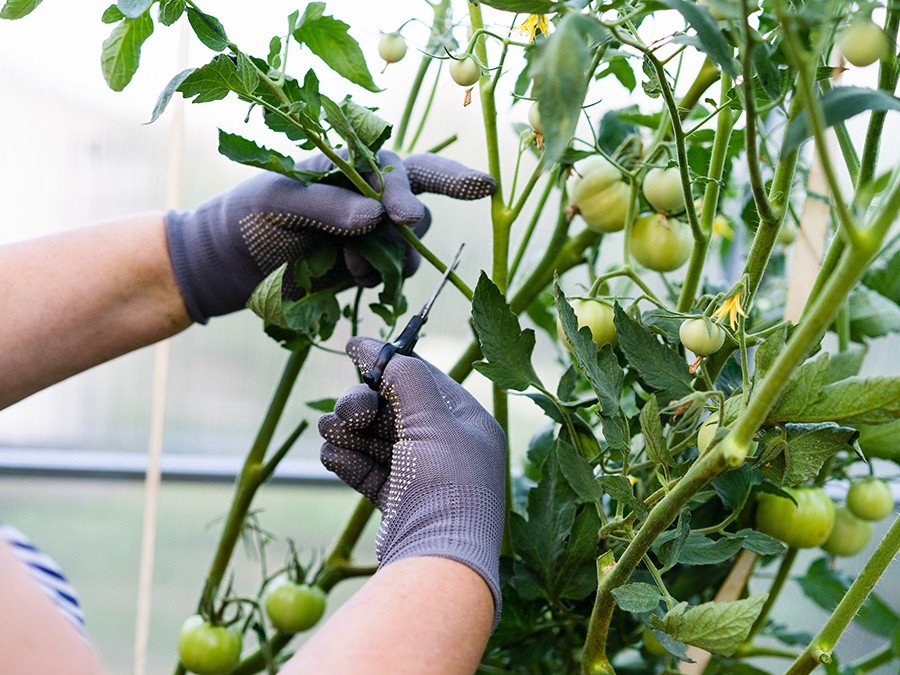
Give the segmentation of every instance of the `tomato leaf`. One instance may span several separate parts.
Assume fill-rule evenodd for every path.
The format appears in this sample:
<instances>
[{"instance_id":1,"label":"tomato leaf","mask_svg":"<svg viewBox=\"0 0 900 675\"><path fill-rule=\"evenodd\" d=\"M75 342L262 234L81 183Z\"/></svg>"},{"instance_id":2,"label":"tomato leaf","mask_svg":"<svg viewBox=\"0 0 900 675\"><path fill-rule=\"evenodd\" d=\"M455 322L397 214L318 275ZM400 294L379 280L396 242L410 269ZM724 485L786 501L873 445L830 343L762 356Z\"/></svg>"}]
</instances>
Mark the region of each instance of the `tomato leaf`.
<instances>
[{"instance_id":1,"label":"tomato leaf","mask_svg":"<svg viewBox=\"0 0 900 675\"><path fill-rule=\"evenodd\" d=\"M150 124L156 121L162 115L169 103L173 95L181 85L184 80L196 70L195 68L188 68L175 75L161 92L154 107L150 120L145 124Z\"/></svg>"},{"instance_id":2,"label":"tomato leaf","mask_svg":"<svg viewBox=\"0 0 900 675\"><path fill-rule=\"evenodd\" d=\"M868 350L864 344L862 345L850 345L847 350L830 355L826 380L830 384L851 377L858 375Z\"/></svg>"},{"instance_id":3,"label":"tomato leaf","mask_svg":"<svg viewBox=\"0 0 900 675\"><path fill-rule=\"evenodd\" d=\"M772 364L783 349L787 338L787 332L788 328L787 324L782 324L779 328L764 340L757 348L754 355L754 377L757 382L767 373Z\"/></svg>"},{"instance_id":4,"label":"tomato leaf","mask_svg":"<svg viewBox=\"0 0 900 675\"><path fill-rule=\"evenodd\" d=\"M734 557L743 546L743 540L739 538L722 537L716 540L710 538L703 534L691 533L687 538L678 558L679 564L692 565L709 565L721 563Z\"/></svg>"},{"instance_id":5,"label":"tomato leaf","mask_svg":"<svg viewBox=\"0 0 900 675\"><path fill-rule=\"evenodd\" d=\"M325 398L306 402L306 406L314 410L325 413L333 412L337 400L333 398Z\"/></svg>"},{"instance_id":6,"label":"tomato leaf","mask_svg":"<svg viewBox=\"0 0 900 675\"><path fill-rule=\"evenodd\" d=\"M537 51L532 63L533 92L540 109L543 128L543 160L549 164L557 161L564 154L577 127L590 78L585 66L591 62L589 42L596 42L607 33L594 18L575 12L565 15L551 35L537 46Z\"/></svg>"},{"instance_id":7,"label":"tomato leaf","mask_svg":"<svg viewBox=\"0 0 900 675\"><path fill-rule=\"evenodd\" d=\"M503 388L522 391L532 385L542 386L531 362L535 341L534 331L530 329L521 330L517 315L512 312L503 295L492 281L482 272L476 287L472 307L472 315L474 328L479 340L484 360L473 364L474 368Z\"/></svg>"},{"instance_id":8,"label":"tomato leaf","mask_svg":"<svg viewBox=\"0 0 900 675\"><path fill-rule=\"evenodd\" d=\"M306 7L292 35L299 43L304 44L330 68L346 79L372 92L378 92L382 90L374 83L359 44L348 33L349 25L331 16L324 16L325 2L311 2Z\"/></svg>"},{"instance_id":9,"label":"tomato leaf","mask_svg":"<svg viewBox=\"0 0 900 675\"><path fill-rule=\"evenodd\" d=\"M802 411L813 404L819 397L827 378L828 368L828 354L823 352L813 359L804 363L795 370L769 414L769 421L774 422L803 421L810 421L799 417Z\"/></svg>"},{"instance_id":10,"label":"tomato leaf","mask_svg":"<svg viewBox=\"0 0 900 675\"><path fill-rule=\"evenodd\" d=\"M863 283L869 288L896 303L900 303L900 274L896 274L900 266L900 241L895 241L893 247L883 252L868 270L863 278Z\"/></svg>"},{"instance_id":11,"label":"tomato leaf","mask_svg":"<svg viewBox=\"0 0 900 675\"><path fill-rule=\"evenodd\" d=\"M850 317L850 335L852 340L861 341L865 338L876 338L900 331L900 306L895 302L885 297L876 291L864 286L857 286L851 291L848 301Z\"/></svg>"},{"instance_id":12,"label":"tomato leaf","mask_svg":"<svg viewBox=\"0 0 900 675\"><path fill-rule=\"evenodd\" d=\"M823 557L812 562L805 576L796 580L806 596L827 612L832 612L849 589L852 579L837 571L829 569L828 560ZM862 605L854 620L855 624L874 634L888 638L892 636L900 622L900 616L874 593L870 593Z\"/></svg>"},{"instance_id":13,"label":"tomato leaf","mask_svg":"<svg viewBox=\"0 0 900 675\"><path fill-rule=\"evenodd\" d=\"M662 618L650 614L649 620L652 626L663 631L679 641L696 646L714 653L730 656L746 638L768 595L762 594L745 599L729 602L709 602L691 607L685 602L679 603Z\"/></svg>"},{"instance_id":14,"label":"tomato leaf","mask_svg":"<svg viewBox=\"0 0 900 675\"><path fill-rule=\"evenodd\" d=\"M154 0L119 0L116 5L124 17L135 19L148 10L152 4Z\"/></svg>"},{"instance_id":15,"label":"tomato leaf","mask_svg":"<svg viewBox=\"0 0 900 675\"><path fill-rule=\"evenodd\" d=\"M159 21L162 25L169 26L175 23L182 15L185 12L186 6L185 0L160 0L159 15Z\"/></svg>"},{"instance_id":16,"label":"tomato leaf","mask_svg":"<svg viewBox=\"0 0 900 675\"><path fill-rule=\"evenodd\" d=\"M548 14L558 12L560 3L549 0L486 0L482 3L500 10L519 13L540 14Z\"/></svg>"},{"instance_id":17,"label":"tomato leaf","mask_svg":"<svg viewBox=\"0 0 900 675\"><path fill-rule=\"evenodd\" d=\"M378 271L382 279L382 286L378 296L380 303L389 311L382 314L382 318L389 324L393 323L397 317L403 314L407 308L407 302L403 292L403 275L404 247L398 242L389 240L373 232L360 238L355 238L350 245L357 251Z\"/></svg>"},{"instance_id":18,"label":"tomato leaf","mask_svg":"<svg viewBox=\"0 0 900 675\"><path fill-rule=\"evenodd\" d=\"M308 183L322 175L300 170L295 168L295 163L293 159L276 151L260 146L253 142L238 135L225 132L219 129L219 152L233 161L246 165L278 173L304 183Z\"/></svg>"},{"instance_id":19,"label":"tomato leaf","mask_svg":"<svg viewBox=\"0 0 900 675\"><path fill-rule=\"evenodd\" d=\"M246 96L253 93L253 89L247 87L248 79L245 65L244 72L239 72L238 64L226 55L217 55L207 64L193 71L179 84L176 90L181 92L186 99L194 98L193 103L203 103L223 99L231 92Z\"/></svg>"},{"instance_id":20,"label":"tomato leaf","mask_svg":"<svg viewBox=\"0 0 900 675\"><path fill-rule=\"evenodd\" d=\"M707 10L697 3L684 0L657 0L663 5L679 12L697 33L698 42L694 45L701 51L705 53L726 72L733 77L737 77L739 71L736 62L733 57L733 49L728 42L719 26Z\"/></svg>"},{"instance_id":21,"label":"tomato leaf","mask_svg":"<svg viewBox=\"0 0 900 675\"><path fill-rule=\"evenodd\" d=\"M754 484L754 474L747 465L742 465L740 468L723 473L716 477L711 484L713 488L726 508L732 511L739 511L744 507Z\"/></svg>"},{"instance_id":22,"label":"tomato leaf","mask_svg":"<svg viewBox=\"0 0 900 675\"><path fill-rule=\"evenodd\" d=\"M116 23L126 17L118 7L114 4L106 8L101 17L101 21L106 24Z\"/></svg>"},{"instance_id":23,"label":"tomato leaf","mask_svg":"<svg viewBox=\"0 0 900 675\"><path fill-rule=\"evenodd\" d=\"M593 472L591 465L577 451L573 445L561 441L557 446L558 460L561 472L578 497L582 502L600 504L603 498L604 493Z\"/></svg>"},{"instance_id":24,"label":"tomato leaf","mask_svg":"<svg viewBox=\"0 0 900 675\"><path fill-rule=\"evenodd\" d=\"M0 19L6 19L13 20L20 19L29 14L41 4L42 0L7 0L0 12Z\"/></svg>"},{"instance_id":25,"label":"tomato leaf","mask_svg":"<svg viewBox=\"0 0 900 675\"><path fill-rule=\"evenodd\" d=\"M616 303L614 320L619 340L620 349L643 385L651 391L657 392L657 396L664 404L682 398L693 391L691 384L692 379L686 361L674 350L659 342L657 336L630 316Z\"/></svg>"},{"instance_id":26,"label":"tomato leaf","mask_svg":"<svg viewBox=\"0 0 900 675\"><path fill-rule=\"evenodd\" d=\"M101 65L103 74L109 87L115 91L122 91L130 82L139 66L141 47L153 32L154 24L148 12L132 20L127 18L116 25L109 37L103 42L101 54Z\"/></svg>"},{"instance_id":27,"label":"tomato leaf","mask_svg":"<svg viewBox=\"0 0 900 675\"><path fill-rule=\"evenodd\" d=\"M661 565L660 572L666 572L679 562L680 555L690 534L691 513L689 509L683 509L679 515L676 527L665 532L657 538L652 547Z\"/></svg>"},{"instance_id":28,"label":"tomato leaf","mask_svg":"<svg viewBox=\"0 0 900 675\"><path fill-rule=\"evenodd\" d=\"M777 556L783 554L787 547L780 541L769 535L749 528L745 528L733 534L726 534L726 536L741 539L742 547L754 553L764 556Z\"/></svg>"},{"instance_id":29,"label":"tomato leaf","mask_svg":"<svg viewBox=\"0 0 900 675\"><path fill-rule=\"evenodd\" d=\"M770 457L760 468L761 473L767 478L778 485L790 487L800 485L817 474L826 460L852 442L858 433L855 429L839 426L832 422L821 424L786 424L787 444L777 441L783 451Z\"/></svg>"},{"instance_id":30,"label":"tomato leaf","mask_svg":"<svg viewBox=\"0 0 900 675\"><path fill-rule=\"evenodd\" d=\"M557 562L553 580L551 598L581 600L595 591L597 584L596 567L595 563L597 555L597 533L601 525L597 509L593 506L583 507L577 515L564 551Z\"/></svg>"},{"instance_id":31,"label":"tomato leaf","mask_svg":"<svg viewBox=\"0 0 900 675\"><path fill-rule=\"evenodd\" d=\"M621 610L633 613L642 613L649 612L657 608L662 597L656 586L641 581L627 584L611 590Z\"/></svg>"},{"instance_id":32,"label":"tomato leaf","mask_svg":"<svg viewBox=\"0 0 900 675\"><path fill-rule=\"evenodd\" d=\"M822 387L820 396L806 405L793 410L791 416L784 413L780 407L768 416L771 421L778 422L790 420L806 423L814 423L832 421L847 425L864 424L879 424L891 421L900 415L900 377L851 377Z\"/></svg>"},{"instance_id":33,"label":"tomato leaf","mask_svg":"<svg viewBox=\"0 0 900 675\"><path fill-rule=\"evenodd\" d=\"M900 99L883 90L858 87L836 87L824 93L820 100L826 127L833 126L865 111L882 111L900 110ZM781 152L782 156L794 151L813 134L806 111L802 111L790 123L785 134Z\"/></svg>"},{"instance_id":34,"label":"tomato leaf","mask_svg":"<svg viewBox=\"0 0 900 675\"><path fill-rule=\"evenodd\" d=\"M248 308L267 323L287 329L287 322L282 305L283 301L282 290L283 278L287 268L287 262L269 274L256 288L246 304Z\"/></svg>"},{"instance_id":35,"label":"tomato leaf","mask_svg":"<svg viewBox=\"0 0 900 675\"><path fill-rule=\"evenodd\" d=\"M283 302L285 318L287 327L312 341L318 339L326 339L332 335L335 326L341 315L340 306L332 289L309 294L296 301Z\"/></svg>"},{"instance_id":36,"label":"tomato leaf","mask_svg":"<svg viewBox=\"0 0 900 675\"><path fill-rule=\"evenodd\" d=\"M192 7L187 7L187 13L189 22L197 37L203 44L213 51L220 52L226 49L228 45L228 38L223 26L216 18Z\"/></svg>"},{"instance_id":37,"label":"tomato leaf","mask_svg":"<svg viewBox=\"0 0 900 675\"><path fill-rule=\"evenodd\" d=\"M651 394L640 412L639 419L647 454L650 460L667 467L674 467L676 463L668 449L663 432L656 396Z\"/></svg>"}]
</instances>

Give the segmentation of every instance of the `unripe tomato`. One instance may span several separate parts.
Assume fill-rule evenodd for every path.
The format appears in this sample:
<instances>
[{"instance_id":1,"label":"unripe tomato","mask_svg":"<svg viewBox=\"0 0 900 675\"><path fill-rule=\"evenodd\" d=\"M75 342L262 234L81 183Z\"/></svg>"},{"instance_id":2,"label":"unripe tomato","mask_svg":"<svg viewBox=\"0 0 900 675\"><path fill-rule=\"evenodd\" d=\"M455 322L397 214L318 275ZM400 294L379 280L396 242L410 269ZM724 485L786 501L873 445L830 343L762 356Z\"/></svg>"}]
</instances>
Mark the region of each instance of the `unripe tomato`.
<instances>
[{"instance_id":1,"label":"unripe tomato","mask_svg":"<svg viewBox=\"0 0 900 675\"><path fill-rule=\"evenodd\" d=\"M887 55L889 48L888 40L883 30L869 19L863 19L854 22L840 33L836 41L839 49L849 63L858 67L865 67L883 58Z\"/></svg>"},{"instance_id":2,"label":"unripe tomato","mask_svg":"<svg viewBox=\"0 0 900 675\"><path fill-rule=\"evenodd\" d=\"M594 156L582 162L569 182L568 192L571 200L589 228L597 232L609 233L624 229L630 197L630 190L621 173L617 168L601 156Z\"/></svg>"},{"instance_id":3,"label":"unripe tomato","mask_svg":"<svg viewBox=\"0 0 900 675\"><path fill-rule=\"evenodd\" d=\"M868 478L851 484L846 500L847 506L852 513L859 518L869 521L879 521L891 514L894 508L893 496L889 485L880 479L874 478Z\"/></svg>"},{"instance_id":4,"label":"unripe tomato","mask_svg":"<svg viewBox=\"0 0 900 675\"><path fill-rule=\"evenodd\" d=\"M646 173L642 186L644 196L652 208L659 212L673 213L684 210L685 204L681 184L680 171L676 168L667 169L653 168Z\"/></svg>"},{"instance_id":5,"label":"unripe tomato","mask_svg":"<svg viewBox=\"0 0 900 675\"><path fill-rule=\"evenodd\" d=\"M691 255L693 239L690 229L685 223L658 213L641 216L635 222L631 235L631 251L635 259L646 268L661 272L672 271L685 263Z\"/></svg>"},{"instance_id":6,"label":"unripe tomato","mask_svg":"<svg viewBox=\"0 0 900 675\"><path fill-rule=\"evenodd\" d=\"M531 127L539 134L543 134L539 107L537 101L533 101L528 112L528 121Z\"/></svg>"},{"instance_id":7,"label":"unripe tomato","mask_svg":"<svg viewBox=\"0 0 900 675\"><path fill-rule=\"evenodd\" d=\"M477 83L481 75L480 69L475 61L469 54L458 60L454 59L450 61L449 70L452 79L460 86L468 87Z\"/></svg>"},{"instance_id":8,"label":"unripe tomato","mask_svg":"<svg viewBox=\"0 0 900 675\"><path fill-rule=\"evenodd\" d=\"M872 523L858 518L845 506L841 505L835 509L835 519L833 528L829 538L820 546L824 551L835 556L847 557L855 555L864 549L870 540L873 528Z\"/></svg>"},{"instance_id":9,"label":"unripe tomato","mask_svg":"<svg viewBox=\"0 0 900 675\"><path fill-rule=\"evenodd\" d=\"M594 342L600 347L608 343L615 346L619 343L614 323L614 310L607 304L598 300L576 299L571 302L572 308L578 320L578 327L589 326ZM565 336L561 320L557 318L557 334L562 342L571 349L571 346Z\"/></svg>"},{"instance_id":10,"label":"unripe tomato","mask_svg":"<svg viewBox=\"0 0 900 675\"><path fill-rule=\"evenodd\" d=\"M777 243L787 246L793 243L796 239L798 231L797 226L793 223L788 221L784 221L776 236Z\"/></svg>"},{"instance_id":11,"label":"unripe tomato","mask_svg":"<svg viewBox=\"0 0 900 675\"><path fill-rule=\"evenodd\" d=\"M403 36L398 32L382 34L378 46L378 52L380 57L387 63L394 63L403 59L407 52L407 44Z\"/></svg>"},{"instance_id":12,"label":"unripe tomato","mask_svg":"<svg viewBox=\"0 0 900 675\"><path fill-rule=\"evenodd\" d=\"M701 455L706 453L713 439L718 428L719 415L718 412L712 412L701 424L698 430L697 439L698 450Z\"/></svg>"},{"instance_id":13,"label":"unripe tomato","mask_svg":"<svg viewBox=\"0 0 900 675\"><path fill-rule=\"evenodd\" d=\"M686 348L698 355L707 355L715 353L723 346L726 335L724 330L714 322L699 318L684 320L679 329L680 340Z\"/></svg>"},{"instance_id":14,"label":"unripe tomato","mask_svg":"<svg viewBox=\"0 0 900 675\"><path fill-rule=\"evenodd\" d=\"M792 496L796 504L787 498L768 493L760 493L756 510L756 529L772 536L793 547L800 548L810 548L822 545L828 538L834 525L835 509L833 502L821 488L788 488L784 490Z\"/></svg>"},{"instance_id":15,"label":"unripe tomato","mask_svg":"<svg viewBox=\"0 0 900 675\"><path fill-rule=\"evenodd\" d=\"M306 584L297 584L285 578L281 578L274 581L266 593L265 604L266 612L273 626L280 631L287 633L296 633L309 629L317 623L324 613L326 604L326 595L320 587Z\"/></svg>"},{"instance_id":16,"label":"unripe tomato","mask_svg":"<svg viewBox=\"0 0 900 675\"><path fill-rule=\"evenodd\" d=\"M222 675L231 671L241 658L242 638L240 632L229 627L213 625L199 615L193 615L184 622L180 630L177 644L179 657L183 666L188 670L199 675Z\"/></svg>"}]
</instances>

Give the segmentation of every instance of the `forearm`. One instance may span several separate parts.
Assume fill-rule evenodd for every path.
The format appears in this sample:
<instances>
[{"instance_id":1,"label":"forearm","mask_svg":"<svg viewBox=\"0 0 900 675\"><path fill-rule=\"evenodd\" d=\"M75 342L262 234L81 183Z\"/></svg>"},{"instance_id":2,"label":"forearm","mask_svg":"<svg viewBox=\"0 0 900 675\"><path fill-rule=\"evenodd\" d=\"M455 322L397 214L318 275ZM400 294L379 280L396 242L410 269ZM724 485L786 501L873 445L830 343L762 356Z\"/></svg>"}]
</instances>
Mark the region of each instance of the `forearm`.
<instances>
[{"instance_id":1,"label":"forearm","mask_svg":"<svg viewBox=\"0 0 900 675\"><path fill-rule=\"evenodd\" d=\"M105 361L173 335L191 324L174 278L167 249L162 214L146 214L0 248L0 315L5 319L0 338L0 408L6 407L41 389Z\"/></svg>"},{"instance_id":2,"label":"forearm","mask_svg":"<svg viewBox=\"0 0 900 675\"><path fill-rule=\"evenodd\" d=\"M451 560L435 557L416 557L401 560L382 568L309 639L280 672L284 675L298 675L302 673L358 673L362 664L367 673L396 675L427 673L446 675L475 672L489 638L494 613L493 598L483 579L468 567Z\"/></svg>"}]
</instances>

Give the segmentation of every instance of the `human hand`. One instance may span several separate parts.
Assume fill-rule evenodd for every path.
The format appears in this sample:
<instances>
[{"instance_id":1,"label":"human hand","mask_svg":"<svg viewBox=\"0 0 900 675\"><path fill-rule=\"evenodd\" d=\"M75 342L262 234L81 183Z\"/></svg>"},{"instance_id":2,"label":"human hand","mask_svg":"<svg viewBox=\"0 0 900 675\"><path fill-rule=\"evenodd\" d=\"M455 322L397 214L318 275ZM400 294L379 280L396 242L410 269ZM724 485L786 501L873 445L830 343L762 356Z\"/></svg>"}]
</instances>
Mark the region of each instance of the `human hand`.
<instances>
[{"instance_id":1,"label":"human hand","mask_svg":"<svg viewBox=\"0 0 900 675\"><path fill-rule=\"evenodd\" d=\"M464 563L483 577L494 597L497 618L500 610L499 572L498 567L504 515L506 438L501 428L472 395L434 366L420 358L395 355L385 368L379 393L362 384L352 387L337 402L333 413L320 417L319 430L325 441L321 450L322 463L384 512L376 543L376 553L381 566L413 556L438 556ZM384 342L367 338L351 338L346 351L361 371L371 368Z\"/></svg>"},{"instance_id":2,"label":"human hand","mask_svg":"<svg viewBox=\"0 0 900 675\"><path fill-rule=\"evenodd\" d=\"M360 285L373 286L381 281L377 271L351 246L352 238L375 231L377 235L401 241L390 222L411 226L416 236L423 236L431 221L429 211L414 195L427 191L465 200L478 199L492 194L496 188L493 178L450 159L430 154L413 155L404 160L389 151L378 152L381 168L394 167L382 173L384 184L381 202L352 190L324 183L303 184L279 174L264 172L205 202L192 212L168 212L166 219L168 245L174 272L191 318L204 324L209 318L243 308L255 287L269 274L284 263L306 258L322 247L336 242L340 250L336 264L325 276L329 285L351 278ZM334 167L325 156L317 156L298 164L299 169L324 173ZM404 276L410 276L418 267L419 256L405 243ZM288 291L298 297L303 293L286 280ZM365 178L376 188L377 176L369 173Z\"/></svg>"}]
</instances>

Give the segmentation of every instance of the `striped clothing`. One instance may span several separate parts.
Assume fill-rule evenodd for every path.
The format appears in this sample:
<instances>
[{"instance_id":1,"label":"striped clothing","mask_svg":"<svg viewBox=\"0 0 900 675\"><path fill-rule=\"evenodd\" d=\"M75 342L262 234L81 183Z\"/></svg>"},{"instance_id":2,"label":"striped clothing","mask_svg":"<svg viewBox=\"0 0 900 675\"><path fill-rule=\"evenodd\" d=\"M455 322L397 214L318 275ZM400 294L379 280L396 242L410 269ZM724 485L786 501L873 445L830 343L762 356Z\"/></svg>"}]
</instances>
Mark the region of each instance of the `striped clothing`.
<instances>
[{"instance_id":1,"label":"striped clothing","mask_svg":"<svg viewBox=\"0 0 900 675\"><path fill-rule=\"evenodd\" d=\"M76 628L86 640L84 629L84 617L75 590L66 578L58 564L49 556L38 548L22 533L10 525L0 522L0 541L8 543L15 556L25 565L31 575L48 596L53 600L59 610Z\"/></svg>"}]
</instances>

